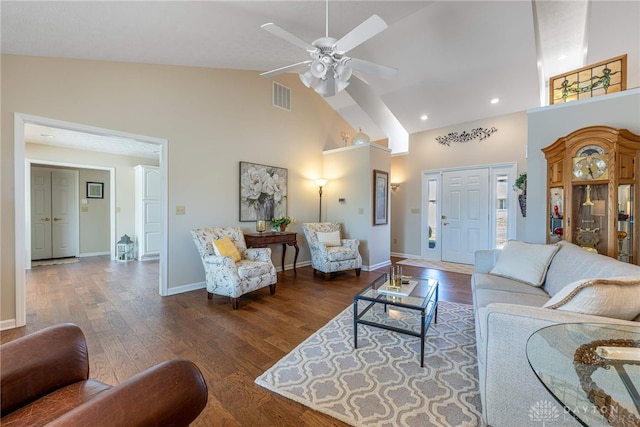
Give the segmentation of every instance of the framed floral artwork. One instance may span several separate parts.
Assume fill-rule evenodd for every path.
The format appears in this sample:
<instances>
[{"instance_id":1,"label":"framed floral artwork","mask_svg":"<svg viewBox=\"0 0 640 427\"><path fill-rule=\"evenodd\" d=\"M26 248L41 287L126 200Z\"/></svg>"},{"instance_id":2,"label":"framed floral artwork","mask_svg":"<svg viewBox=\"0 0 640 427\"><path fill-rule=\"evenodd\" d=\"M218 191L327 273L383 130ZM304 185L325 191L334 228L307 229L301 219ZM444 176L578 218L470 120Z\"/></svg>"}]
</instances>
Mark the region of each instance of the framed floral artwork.
<instances>
[{"instance_id":1,"label":"framed floral artwork","mask_svg":"<svg viewBox=\"0 0 640 427\"><path fill-rule=\"evenodd\" d=\"M373 225L382 225L388 223L388 186L389 188L388 179L388 173L380 170L374 170L374 180L373 197L374 201L373 206Z\"/></svg>"},{"instance_id":2,"label":"framed floral artwork","mask_svg":"<svg viewBox=\"0 0 640 427\"><path fill-rule=\"evenodd\" d=\"M269 221L273 218L287 215L287 169L277 167L245 162L240 162L240 222L262 220Z\"/></svg>"}]
</instances>

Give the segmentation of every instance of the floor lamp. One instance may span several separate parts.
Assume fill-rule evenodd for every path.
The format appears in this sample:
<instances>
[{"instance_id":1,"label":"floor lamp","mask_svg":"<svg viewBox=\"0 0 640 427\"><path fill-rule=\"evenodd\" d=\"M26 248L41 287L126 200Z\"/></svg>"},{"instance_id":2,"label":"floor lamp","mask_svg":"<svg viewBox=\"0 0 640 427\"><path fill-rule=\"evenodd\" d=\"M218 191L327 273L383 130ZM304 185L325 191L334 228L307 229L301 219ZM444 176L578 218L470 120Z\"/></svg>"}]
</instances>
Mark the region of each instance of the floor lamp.
<instances>
[{"instance_id":1,"label":"floor lamp","mask_svg":"<svg viewBox=\"0 0 640 427\"><path fill-rule=\"evenodd\" d=\"M316 179L315 181L319 188L319 220L317 221L321 222L322 202L323 186L327 183L327 179Z\"/></svg>"}]
</instances>

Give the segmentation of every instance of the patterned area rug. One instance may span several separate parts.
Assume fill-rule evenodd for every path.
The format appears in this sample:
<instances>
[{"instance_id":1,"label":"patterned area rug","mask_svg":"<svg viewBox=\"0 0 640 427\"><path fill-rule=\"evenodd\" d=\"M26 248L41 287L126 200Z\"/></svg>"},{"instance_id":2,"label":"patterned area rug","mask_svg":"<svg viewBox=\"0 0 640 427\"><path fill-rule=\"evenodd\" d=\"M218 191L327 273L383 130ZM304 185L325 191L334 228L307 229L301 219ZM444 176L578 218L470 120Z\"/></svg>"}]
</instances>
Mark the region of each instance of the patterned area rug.
<instances>
[{"instance_id":1,"label":"patterned area rug","mask_svg":"<svg viewBox=\"0 0 640 427\"><path fill-rule=\"evenodd\" d=\"M459 273L467 274L471 275L473 272L474 265L447 262L431 260L421 259L406 259L396 263L399 264L441 270Z\"/></svg>"},{"instance_id":2,"label":"patterned area rug","mask_svg":"<svg viewBox=\"0 0 640 427\"><path fill-rule=\"evenodd\" d=\"M359 348L353 349L353 308L349 307L302 343L258 378L256 383L268 389L354 426L480 426L481 422L472 306L441 301L438 305L438 324L430 324L425 343L425 367L419 367L419 338L364 325L359 325ZM376 311L376 316L391 316L402 322L418 321L413 311L400 311L389 308L386 314L382 309Z\"/></svg>"}]
</instances>

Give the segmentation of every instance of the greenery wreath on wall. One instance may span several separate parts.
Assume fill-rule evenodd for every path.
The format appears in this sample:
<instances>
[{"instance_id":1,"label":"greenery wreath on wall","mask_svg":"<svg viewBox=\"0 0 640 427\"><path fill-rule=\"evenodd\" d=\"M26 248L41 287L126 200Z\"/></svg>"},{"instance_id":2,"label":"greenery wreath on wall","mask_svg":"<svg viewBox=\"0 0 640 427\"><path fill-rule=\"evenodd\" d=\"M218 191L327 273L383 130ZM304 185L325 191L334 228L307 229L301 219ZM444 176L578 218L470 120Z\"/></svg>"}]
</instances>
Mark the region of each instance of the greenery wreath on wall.
<instances>
[{"instance_id":1,"label":"greenery wreath on wall","mask_svg":"<svg viewBox=\"0 0 640 427\"><path fill-rule=\"evenodd\" d=\"M518 199L520 207L521 212L523 217L526 217L526 198L527 176L527 172L522 172L518 177L515 182L513 186L514 191L518 192Z\"/></svg>"}]
</instances>

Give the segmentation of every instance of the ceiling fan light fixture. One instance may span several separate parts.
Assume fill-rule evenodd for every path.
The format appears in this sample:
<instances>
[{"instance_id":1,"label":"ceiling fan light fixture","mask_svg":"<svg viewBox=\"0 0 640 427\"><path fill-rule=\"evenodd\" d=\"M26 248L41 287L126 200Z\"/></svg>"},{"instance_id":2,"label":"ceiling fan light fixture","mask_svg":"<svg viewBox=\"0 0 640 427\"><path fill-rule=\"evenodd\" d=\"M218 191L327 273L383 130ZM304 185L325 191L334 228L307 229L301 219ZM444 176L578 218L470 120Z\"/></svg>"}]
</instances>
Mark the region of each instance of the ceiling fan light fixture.
<instances>
[{"instance_id":1,"label":"ceiling fan light fixture","mask_svg":"<svg viewBox=\"0 0 640 427\"><path fill-rule=\"evenodd\" d=\"M299 77L301 81L307 88L311 87L315 78L311 72L310 70L307 71L299 75Z\"/></svg>"},{"instance_id":2,"label":"ceiling fan light fixture","mask_svg":"<svg viewBox=\"0 0 640 427\"><path fill-rule=\"evenodd\" d=\"M318 94L322 95L326 95L328 92L328 84L326 80L325 79L321 79L316 85L314 89Z\"/></svg>"},{"instance_id":3,"label":"ceiling fan light fixture","mask_svg":"<svg viewBox=\"0 0 640 427\"><path fill-rule=\"evenodd\" d=\"M312 88L318 93L327 97L333 96L347 87L353 71L379 75L384 78L390 78L398 71L392 68L345 56L346 53L355 48L387 28L387 24L378 15L373 15L338 40L329 36L328 31L329 16L327 0L326 13L326 32L325 37L321 37L310 43L303 40L272 23L263 24L261 28L274 35L290 43L306 50L312 59L259 74L264 77L272 77L279 74L301 69L308 64L309 69L299 74L299 78L306 87ZM366 83L364 79L358 74L358 78Z\"/></svg>"},{"instance_id":4,"label":"ceiling fan light fixture","mask_svg":"<svg viewBox=\"0 0 640 427\"><path fill-rule=\"evenodd\" d=\"M324 78L327 72L327 65L323 62L320 60L315 60L311 63L310 70L311 74L315 77L318 78Z\"/></svg>"}]
</instances>

